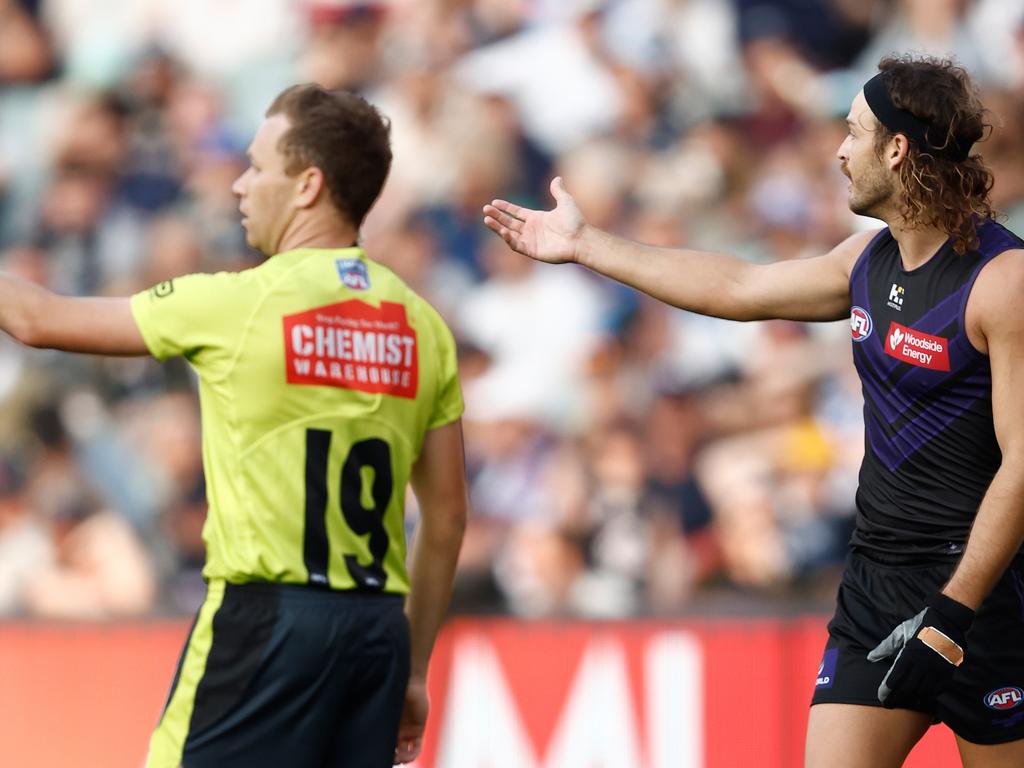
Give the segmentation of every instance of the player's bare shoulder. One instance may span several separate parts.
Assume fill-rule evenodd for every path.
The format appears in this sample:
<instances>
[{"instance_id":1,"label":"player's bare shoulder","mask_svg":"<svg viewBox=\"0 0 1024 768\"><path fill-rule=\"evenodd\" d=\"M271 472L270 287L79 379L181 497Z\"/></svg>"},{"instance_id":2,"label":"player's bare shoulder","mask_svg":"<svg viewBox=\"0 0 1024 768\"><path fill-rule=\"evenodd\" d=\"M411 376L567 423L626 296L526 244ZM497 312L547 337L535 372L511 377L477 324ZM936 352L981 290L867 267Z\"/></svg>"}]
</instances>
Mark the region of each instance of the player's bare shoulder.
<instances>
[{"instance_id":1,"label":"player's bare shoulder","mask_svg":"<svg viewBox=\"0 0 1024 768\"><path fill-rule=\"evenodd\" d=\"M965 312L965 321L971 341L982 353L987 353L990 336L997 333L1024 334L1024 313L1020 312L1021 298L1024 294L1024 248L1013 248L1002 252L982 268L971 291Z\"/></svg>"},{"instance_id":2,"label":"player's bare shoulder","mask_svg":"<svg viewBox=\"0 0 1024 768\"><path fill-rule=\"evenodd\" d=\"M822 321L840 320L848 317L851 309L850 300L850 281L859 258L881 230L858 232L848 237L824 255L805 261L799 272L792 271L787 273L787 277L797 279L802 287L798 295L790 297L791 312L785 316L792 319Z\"/></svg>"},{"instance_id":3,"label":"player's bare shoulder","mask_svg":"<svg viewBox=\"0 0 1024 768\"><path fill-rule=\"evenodd\" d=\"M879 227L853 233L837 245L825 255L825 258L835 263L837 267L842 270L845 277L849 278L858 259L871 242L882 232L883 228Z\"/></svg>"}]
</instances>

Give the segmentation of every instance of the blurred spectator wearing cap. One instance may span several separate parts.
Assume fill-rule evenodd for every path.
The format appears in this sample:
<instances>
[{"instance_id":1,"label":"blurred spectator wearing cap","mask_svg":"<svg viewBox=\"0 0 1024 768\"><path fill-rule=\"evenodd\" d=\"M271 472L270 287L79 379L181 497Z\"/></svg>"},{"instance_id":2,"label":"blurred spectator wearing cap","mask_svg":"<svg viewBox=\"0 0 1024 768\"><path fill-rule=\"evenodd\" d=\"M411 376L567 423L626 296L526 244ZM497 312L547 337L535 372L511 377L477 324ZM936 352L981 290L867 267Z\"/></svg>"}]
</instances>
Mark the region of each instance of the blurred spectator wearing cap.
<instances>
[{"instance_id":1,"label":"blurred spectator wearing cap","mask_svg":"<svg viewBox=\"0 0 1024 768\"><path fill-rule=\"evenodd\" d=\"M306 14L309 27L309 35L303 56L302 73L305 79L318 83L326 88L362 92L379 83L382 74L381 61L382 55L381 42L388 10L386 3L379 0L309 0L306 4Z\"/></svg>"}]
</instances>

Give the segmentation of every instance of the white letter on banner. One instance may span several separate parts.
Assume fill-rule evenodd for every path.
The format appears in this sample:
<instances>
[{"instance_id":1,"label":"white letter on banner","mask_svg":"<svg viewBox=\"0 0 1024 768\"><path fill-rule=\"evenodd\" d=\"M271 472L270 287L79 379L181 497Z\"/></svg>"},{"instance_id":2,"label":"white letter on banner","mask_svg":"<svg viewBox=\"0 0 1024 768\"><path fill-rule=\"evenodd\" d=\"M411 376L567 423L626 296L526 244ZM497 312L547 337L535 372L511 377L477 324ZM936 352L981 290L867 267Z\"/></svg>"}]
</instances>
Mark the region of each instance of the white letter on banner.
<instances>
[{"instance_id":1,"label":"white letter on banner","mask_svg":"<svg viewBox=\"0 0 1024 768\"><path fill-rule=\"evenodd\" d=\"M663 632L653 636L646 650L644 659L649 768L700 768L704 765L703 752L703 692L702 653L698 640L685 632Z\"/></svg>"},{"instance_id":2,"label":"white letter on banner","mask_svg":"<svg viewBox=\"0 0 1024 768\"><path fill-rule=\"evenodd\" d=\"M436 762L437 768L536 768L537 762L499 662L493 649L484 638L474 635L459 640L454 648L450 682Z\"/></svg>"},{"instance_id":3,"label":"white letter on banner","mask_svg":"<svg viewBox=\"0 0 1024 768\"><path fill-rule=\"evenodd\" d=\"M310 340L313 336L313 330L309 325L303 324L298 324L292 327L292 347L295 354L303 356L307 356L313 354L314 345Z\"/></svg>"},{"instance_id":4,"label":"white letter on banner","mask_svg":"<svg viewBox=\"0 0 1024 768\"><path fill-rule=\"evenodd\" d=\"M598 637L587 646L570 691L562 716L554 733L544 764L548 768L618 768L642 765L637 726L624 651L621 644L610 638Z\"/></svg>"}]
</instances>

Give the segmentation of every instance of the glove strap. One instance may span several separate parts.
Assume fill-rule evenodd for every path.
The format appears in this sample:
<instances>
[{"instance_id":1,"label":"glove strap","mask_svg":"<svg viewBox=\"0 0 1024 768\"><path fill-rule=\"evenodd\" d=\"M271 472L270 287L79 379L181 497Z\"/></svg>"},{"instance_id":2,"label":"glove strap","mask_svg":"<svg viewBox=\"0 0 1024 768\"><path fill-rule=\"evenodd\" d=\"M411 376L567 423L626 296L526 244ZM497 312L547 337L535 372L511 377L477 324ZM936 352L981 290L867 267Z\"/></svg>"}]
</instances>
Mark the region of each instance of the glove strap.
<instances>
[{"instance_id":1,"label":"glove strap","mask_svg":"<svg viewBox=\"0 0 1024 768\"><path fill-rule=\"evenodd\" d=\"M936 628L931 626L925 626L918 633L916 637L922 642L955 667L959 667L964 659L964 652L962 647Z\"/></svg>"},{"instance_id":2,"label":"glove strap","mask_svg":"<svg viewBox=\"0 0 1024 768\"><path fill-rule=\"evenodd\" d=\"M957 601L940 592L930 601L929 606L940 614L942 618L951 623L953 627L962 633L966 634L973 622L975 614L973 610Z\"/></svg>"}]
</instances>

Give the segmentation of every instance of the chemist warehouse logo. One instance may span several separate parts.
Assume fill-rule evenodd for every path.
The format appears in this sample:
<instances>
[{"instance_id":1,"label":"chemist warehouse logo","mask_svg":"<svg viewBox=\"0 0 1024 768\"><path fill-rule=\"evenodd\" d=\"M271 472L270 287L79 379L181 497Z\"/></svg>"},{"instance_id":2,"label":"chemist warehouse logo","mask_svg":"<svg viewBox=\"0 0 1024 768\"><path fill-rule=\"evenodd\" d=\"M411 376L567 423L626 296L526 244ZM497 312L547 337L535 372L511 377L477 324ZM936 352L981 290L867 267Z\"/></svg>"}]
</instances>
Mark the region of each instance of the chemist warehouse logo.
<instances>
[{"instance_id":1,"label":"chemist warehouse logo","mask_svg":"<svg viewBox=\"0 0 1024 768\"><path fill-rule=\"evenodd\" d=\"M884 349L887 355L909 364L934 370L943 371L950 371L948 342L946 338L923 333L892 321L887 335Z\"/></svg>"},{"instance_id":2,"label":"chemist warehouse logo","mask_svg":"<svg viewBox=\"0 0 1024 768\"><path fill-rule=\"evenodd\" d=\"M331 386L371 393L382 393L411 399L416 397L418 378L417 334L408 324L405 306L385 301L378 308L357 299L317 308L283 318L287 381L291 384Z\"/></svg>"}]
</instances>

